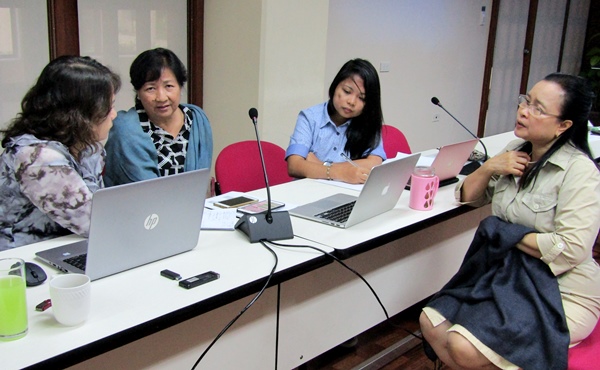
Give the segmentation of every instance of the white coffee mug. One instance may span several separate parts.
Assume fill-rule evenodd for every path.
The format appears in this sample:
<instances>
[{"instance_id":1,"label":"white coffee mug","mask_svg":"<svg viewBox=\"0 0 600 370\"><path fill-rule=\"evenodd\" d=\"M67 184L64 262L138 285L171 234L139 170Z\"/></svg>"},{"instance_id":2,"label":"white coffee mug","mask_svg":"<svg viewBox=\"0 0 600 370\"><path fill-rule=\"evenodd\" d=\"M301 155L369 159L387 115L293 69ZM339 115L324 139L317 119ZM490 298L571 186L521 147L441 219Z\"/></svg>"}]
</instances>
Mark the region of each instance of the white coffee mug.
<instances>
[{"instance_id":1,"label":"white coffee mug","mask_svg":"<svg viewBox=\"0 0 600 370\"><path fill-rule=\"evenodd\" d=\"M54 277L49 284L50 296L52 304L52 310L57 321L63 325L72 326L78 325L86 321L89 315L91 307L91 284L90 279L87 275L79 274L67 274Z\"/></svg>"}]
</instances>

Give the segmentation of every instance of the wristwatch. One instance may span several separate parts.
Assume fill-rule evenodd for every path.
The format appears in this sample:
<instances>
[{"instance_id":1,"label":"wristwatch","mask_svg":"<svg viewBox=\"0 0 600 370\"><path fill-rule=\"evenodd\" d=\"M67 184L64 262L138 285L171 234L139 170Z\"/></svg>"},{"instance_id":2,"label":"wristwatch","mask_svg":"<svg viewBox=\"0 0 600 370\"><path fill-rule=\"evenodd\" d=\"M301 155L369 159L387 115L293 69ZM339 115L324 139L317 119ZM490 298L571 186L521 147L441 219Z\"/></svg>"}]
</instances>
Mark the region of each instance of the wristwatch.
<instances>
[{"instance_id":1,"label":"wristwatch","mask_svg":"<svg viewBox=\"0 0 600 370\"><path fill-rule=\"evenodd\" d=\"M330 170L332 163L327 161L322 164L326 167L326 174L327 180L329 180L331 181L332 179L330 175Z\"/></svg>"}]
</instances>

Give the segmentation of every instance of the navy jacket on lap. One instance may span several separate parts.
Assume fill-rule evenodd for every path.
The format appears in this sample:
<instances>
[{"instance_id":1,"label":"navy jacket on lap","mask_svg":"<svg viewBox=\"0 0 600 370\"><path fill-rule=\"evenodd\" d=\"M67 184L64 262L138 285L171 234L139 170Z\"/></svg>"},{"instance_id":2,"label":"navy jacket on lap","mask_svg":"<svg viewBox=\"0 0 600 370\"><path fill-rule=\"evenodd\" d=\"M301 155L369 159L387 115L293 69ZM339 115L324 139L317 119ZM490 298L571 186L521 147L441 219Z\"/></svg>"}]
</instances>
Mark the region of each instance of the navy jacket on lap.
<instances>
[{"instance_id":1,"label":"navy jacket on lap","mask_svg":"<svg viewBox=\"0 0 600 370\"><path fill-rule=\"evenodd\" d=\"M458 272L432 299L427 305L437 310L452 323L462 325L483 343L506 359L526 370L535 369L545 370L560 369L567 369L568 349L570 339L557 280L547 265L539 259L530 256L514 247L525 235L536 231L525 226L508 223L493 215L483 220L480 224Z\"/></svg>"}]
</instances>

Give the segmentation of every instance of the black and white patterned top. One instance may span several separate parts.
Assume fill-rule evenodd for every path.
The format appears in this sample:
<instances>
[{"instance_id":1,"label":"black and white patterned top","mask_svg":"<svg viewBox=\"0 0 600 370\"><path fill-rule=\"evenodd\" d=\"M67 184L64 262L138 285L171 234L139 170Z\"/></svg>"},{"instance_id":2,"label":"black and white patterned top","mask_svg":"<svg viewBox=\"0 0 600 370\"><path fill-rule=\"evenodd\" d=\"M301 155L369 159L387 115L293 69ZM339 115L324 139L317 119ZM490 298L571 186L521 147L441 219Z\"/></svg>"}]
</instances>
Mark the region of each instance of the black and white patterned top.
<instances>
[{"instance_id":1,"label":"black and white patterned top","mask_svg":"<svg viewBox=\"0 0 600 370\"><path fill-rule=\"evenodd\" d=\"M136 106L142 128L150 137L156 148L158 156L158 168L161 176L167 176L184 172L184 167L185 161L192 123L192 112L186 107L179 105L184 114L184 123L177 137L174 137L160 127L149 121L148 115L141 104Z\"/></svg>"}]
</instances>

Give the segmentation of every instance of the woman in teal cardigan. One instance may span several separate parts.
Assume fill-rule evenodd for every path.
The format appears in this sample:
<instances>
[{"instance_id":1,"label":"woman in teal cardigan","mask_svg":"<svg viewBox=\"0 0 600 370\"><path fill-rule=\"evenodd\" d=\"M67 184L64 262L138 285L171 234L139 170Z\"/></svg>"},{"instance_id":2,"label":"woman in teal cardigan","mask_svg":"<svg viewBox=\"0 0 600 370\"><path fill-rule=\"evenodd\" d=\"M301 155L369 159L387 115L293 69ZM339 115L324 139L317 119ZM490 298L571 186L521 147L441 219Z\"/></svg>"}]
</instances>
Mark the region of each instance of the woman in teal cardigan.
<instances>
[{"instance_id":1,"label":"woman in teal cardigan","mask_svg":"<svg viewBox=\"0 0 600 370\"><path fill-rule=\"evenodd\" d=\"M130 68L131 82L136 92L135 106L127 111L120 111L115 120L105 147L107 153L104 179L106 186L112 186L180 173L202 168L209 168L212 162L213 141L210 124L202 109L194 105L180 103L182 89L188 77L184 65L173 52L167 49L158 48L143 52L135 59Z\"/></svg>"}]
</instances>

